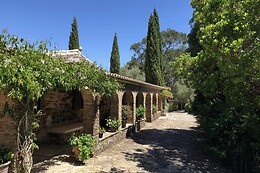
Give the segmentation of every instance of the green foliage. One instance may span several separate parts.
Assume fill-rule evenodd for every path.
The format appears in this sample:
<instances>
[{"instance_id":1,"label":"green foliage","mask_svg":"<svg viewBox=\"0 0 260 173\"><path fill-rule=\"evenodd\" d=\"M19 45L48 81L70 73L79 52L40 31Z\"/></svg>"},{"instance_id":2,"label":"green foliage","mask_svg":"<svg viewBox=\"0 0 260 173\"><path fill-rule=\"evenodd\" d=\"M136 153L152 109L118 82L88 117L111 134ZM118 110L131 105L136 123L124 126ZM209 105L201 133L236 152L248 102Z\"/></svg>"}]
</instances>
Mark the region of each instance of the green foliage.
<instances>
[{"instance_id":1,"label":"green foliage","mask_svg":"<svg viewBox=\"0 0 260 173\"><path fill-rule=\"evenodd\" d=\"M133 113L131 107L128 105L123 105L122 110L122 123L125 122L125 124L130 116L131 118Z\"/></svg>"},{"instance_id":2,"label":"green foliage","mask_svg":"<svg viewBox=\"0 0 260 173\"><path fill-rule=\"evenodd\" d=\"M210 148L220 157L227 162L231 163L234 168L234 172L255 172L259 167L259 151L260 137L259 139L260 123L259 91L260 75L259 57L260 51L260 42L259 38L260 26L259 11L260 0L247 0L243 1L221 0L216 1L206 0L192 0L191 3L195 9L194 16L195 30L193 30L195 37L201 45L201 51L199 52L193 48L192 56L188 54L181 56L175 65L178 69L178 75L182 75L187 84L196 90L196 96L192 108L193 112L197 114L201 129L205 132Z\"/></svg>"},{"instance_id":3,"label":"green foliage","mask_svg":"<svg viewBox=\"0 0 260 173\"><path fill-rule=\"evenodd\" d=\"M179 81L174 82L174 93L175 99L178 103L180 105L179 109L183 109L185 104L189 102L188 101L193 99L194 95L192 94L194 93L193 89L189 88L183 83L182 83L180 79Z\"/></svg>"},{"instance_id":4,"label":"green foliage","mask_svg":"<svg viewBox=\"0 0 260 173\"><path fill-rule=\"evenodd\" d=\"M158 112L158 107L155 105L153 105L152 108L152 112L153 114Z\"/></svg>"},{"instance_id":5,"label":"green foliage","mask_svg":"<svg viewBox=\"0 0 260 173\"><path fill-rule=\"evenodd\" d=\"M144 106L141 105L140 104L136 110L136 117L140 119L143 118L144 118L146 110Z\"/></svg>"},{"instance_id":6,"label":"green foliage","mask_svg":"<svg viewBox=\"0 0 260 173\"><path fill-rule=\"evenodd\" d=\"M118 44L117 35L115 34L113 42L113 44L110 60L110 71L111 73L115 73L119 74L120 70L120 60L119 49Z\"/></svg>"},{"instance_id":7,"label":"green foliage","mask_svg":"<svg viewBox=\"0 0 260 173\"><path fill-rule=\"evenodd\" d=\"M162 57L162 48L160 30L159 22L159 18L157 13L155 9L154 8L154 13L150 15L148 26L147 43L146 51L145 68L145 74L146 82L147 82L159 85L164 85L164 78L163 71L164 69Z\"/></svg>"},{"instance_id":8,"label":"green foliage","mask_svg":"<svg viewBox=\"0 0 260 173\"><path fill-rule=\"evenodd\" d=\"M79 49L80 47L79 42L78 29L76 17L74 17L73 22L71 25L72 29L70 33L69 42L69 50L75 49Z\"/></svg>"},{"instance_id":9,"label":"green foliage","mask_svg":"<svg viewBox=\"0 0 260 173\"><path fill-rule=\"evenodd\" d=\"M145 81L145 76L144 72L140 70L137 66L129 67L129 66L127 63L125 66L120 69L120 74L124 76L129 77L133 79L135 79L141 81Z\"/></svg>"},{"instance_id":10,"label":"green foliage","mask_svg":"<svg viewBox=\"0 0 260 173\"><path fill-rule=\"evenodd\" d=\"M14 154L13 153L10 149L2 145L0 145L0 165L6 163L12 159Z\"/></svg>"},{"instance_id":11,"label":"green foliage","mask_svg":"<svg viewBox=\"0 0 260 173\"><path fill-rule=\"evenodd\" d=\"M173 88L173 84L176 79L179 77L175 75L175 70L171 65L179 56L185 52L187 38L185 33L178 32L172 29L168 29L166 30L161 32L162 50L162 55L163 61L162 61L164 68L163 73L165 80L166 85L171 87L172 88ZM146 46L147 42L147 38L145 36L140 42L132 44L130 49L135 52L131 59L125 66L130 72L132 68L133 69L139 68L142 74L143 72L144 74L145 68Z\"/></svg>"},{"instance_id":12,"label":"green foliage","mask_svg":"<svg viewBox=\"0 0 260 173\"><path fill-rule=\"evenodd\" d=\"M109 117L105 119L106 121L106 126L110 127L108 128L113 128L117 130L120 126L121 123L120 122L118 119L113 119Z\"/></svg>"},{"instance_id":13,"label":"green foliage","mask_svg":"<svg viewBox=\"0 0 260 173\"><path fill-rule=\"evenodd\" d=\"M163 90L162 89L162 94L161 92L162 96L167 97L171 99L173 98L173 93L169 90L165 90L167 89Z\"/></svg>"},{"instance_id":14,"label":"green foliage","mask_svg":"<svg viewBox=\"0 0 260 173\"><path fill-rule=\"evenodd\" d=\"M99 134L107 132L106 131L104 127L99 127Z\"/></svg>"},{"instance_id":15,"label":"green foliage","mask_svg":"<svg viewBox=\"0 0 260 173\"><path fill-rule=\"evenodd\" d=\"M72 147L77 146L79 149L79 160L82 161L86 160L90 158L94 151L94 147L97 142L95 138L92 135L88 134L84 134L84 133L78 136L73 135L68 141L69 145L74 146Z\"/></svg>"}]
</instances>

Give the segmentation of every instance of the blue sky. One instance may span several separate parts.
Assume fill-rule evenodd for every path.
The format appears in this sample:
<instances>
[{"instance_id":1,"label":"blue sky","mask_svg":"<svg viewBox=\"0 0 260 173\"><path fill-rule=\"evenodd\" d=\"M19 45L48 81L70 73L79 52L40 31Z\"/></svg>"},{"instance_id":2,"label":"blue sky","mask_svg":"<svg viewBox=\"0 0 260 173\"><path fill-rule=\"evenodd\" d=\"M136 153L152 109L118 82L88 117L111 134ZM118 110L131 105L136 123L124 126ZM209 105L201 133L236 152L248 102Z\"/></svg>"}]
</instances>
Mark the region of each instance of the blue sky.
<instances>
[{"instance_id":1,"label":"blue sky","mask_svg":"<svg viewBox=\"0 0 260 173\"><path fill-rule=\"evenodd\" d=\"M190 30L189 21L192 15L193 10L190 5L190 0L40 0L2 0L0 14L0 29L7 29L9 33L22 37L33 42L41 40L48 40L59 49L68 49L68 42L71 29L71 25L74 15L77 18L80 42L80 44L83 48L83 54L93 61L109 70L109 64L114 34L116 31L118 38L119 49L121 60L121 66L131 59L133 52L129 49L133 43L138 42L146 36L149 17L155 7L156 8L160 19L160 24L161 30L165 30L169 28L188 34Z\"/></svg>"}]
</instances>

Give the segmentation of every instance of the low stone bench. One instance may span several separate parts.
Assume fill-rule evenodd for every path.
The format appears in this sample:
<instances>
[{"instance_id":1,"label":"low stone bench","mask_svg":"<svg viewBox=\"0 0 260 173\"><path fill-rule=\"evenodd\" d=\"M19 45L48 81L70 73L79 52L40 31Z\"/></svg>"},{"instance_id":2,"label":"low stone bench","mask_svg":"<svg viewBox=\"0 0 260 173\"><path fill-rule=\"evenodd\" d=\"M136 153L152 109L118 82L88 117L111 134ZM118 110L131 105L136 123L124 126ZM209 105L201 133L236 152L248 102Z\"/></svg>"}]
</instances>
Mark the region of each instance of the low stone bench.
<instances>
[{"instance_id":1,"label":"low stone bench","mask_svg":"<svg viewBox=\"0 0 260 173\"><path fill-rule=\"evenodd\" d=\"M50 137L50 140L55 143L65 143L71 135L75 134L79 134L83 132L83 124L81 123L68 123L70 124L66 124L54 126L47 129L47 131Z\"/></svg>"}]
</instances>

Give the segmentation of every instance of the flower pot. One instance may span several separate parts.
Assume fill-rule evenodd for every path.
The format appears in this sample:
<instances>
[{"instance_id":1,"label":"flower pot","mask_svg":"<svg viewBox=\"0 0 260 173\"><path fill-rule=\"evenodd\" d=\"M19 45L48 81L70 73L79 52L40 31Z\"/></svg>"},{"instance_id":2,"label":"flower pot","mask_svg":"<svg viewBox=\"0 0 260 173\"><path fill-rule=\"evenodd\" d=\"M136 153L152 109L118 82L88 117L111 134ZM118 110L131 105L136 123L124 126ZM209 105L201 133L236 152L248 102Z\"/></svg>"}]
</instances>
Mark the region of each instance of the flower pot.
<instances>
[{"instance_id":1,"label":"flower pot","mask_svg":"<svg viewBox=\"0 0 260 173\"><path fill-rule=\"evenodd\" d=\"M109 127L109 131L112 132L116 132L118 129L114 127Z\"/></svg>"},{"instance_id":2,"label":"flower pot","mask_svg":"<svg viewBox=\"0 0 260 173\"><path fill-rule=\"evenodd\" d=\"M3 173L8 173L8 171L11 161L8 162L0 165L0 172Z\"/></svg>"},{"instance_id":3,"label":"flower pot","mask_svg":"<svg viewBox=\"0 0 260 173\"><path fill-rule=\"evenodd\" d=\"M80 152L78 146L74 146L76 147L73 147L74 156L77 161L79 161L79 154Z\"/></svg>"},{"instance_id":4,"label":"flower pot","mask_svg":"<svg viewBox=\"0 0 260 173\"><path fill-rule=\"evenodd\" d=\"M99 138L102 138L103 137L103 133L99 133Z\"/></svg>"},{"instance_id":5,"label":"flower pot","mask_svg":"<svg viewBox=\"0 0 260 173\"><path fill-rule=\"evenodd\" d=\"M122 128L125 128L126 126L126 122L123 121L122 124Z\"/></svg>"}]
</instances>

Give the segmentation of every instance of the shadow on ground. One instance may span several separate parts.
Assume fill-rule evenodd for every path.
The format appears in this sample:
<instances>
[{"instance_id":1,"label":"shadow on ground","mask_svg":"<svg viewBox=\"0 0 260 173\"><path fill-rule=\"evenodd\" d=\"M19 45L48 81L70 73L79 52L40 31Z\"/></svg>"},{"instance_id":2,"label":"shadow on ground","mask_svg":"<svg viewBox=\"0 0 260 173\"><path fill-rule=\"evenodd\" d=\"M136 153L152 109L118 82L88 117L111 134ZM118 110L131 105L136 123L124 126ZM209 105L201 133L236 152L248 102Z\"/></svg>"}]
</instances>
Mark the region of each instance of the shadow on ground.
<instances>
[{"instance_id":1,"label":"shadow on ground","mask_svg":"<svg viewBox=\"0 0 260 173\"><path fill-rule=\"evenodd\" d=\"M203 149L203 142L200 133L194 130L168 129L159 130L157 129L147 129L139 132L131 137L135 142L144 145L148 145L149 147L137 149L133 152L124 152L126 159L138 162L138 166L149 172L210 172L217 173L230 172L220 168L216 162L210 158L209 158L207 153Z\"/></svg>"},{"instance_id":2,"label":"shadow on ground","mask_svg":"<svg viewBox=\"0 0 260 173\"><path fill-rule=\"evenodd\" d=\"M40 149L35 151L33 157L34 161L34 165L32 171L32 173L34 173L43 172L47 170L51 167L55 165L61 165L61 162L66 162L74 166L81 166L82 164L82 162L77 162L73 156L72 154L71 147L67 146L69 145L50 144L44 144L39 146Z\"/></svg>"}]
</instances>

